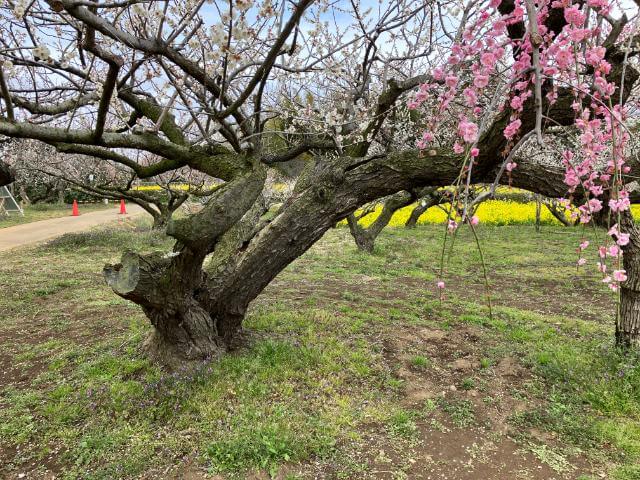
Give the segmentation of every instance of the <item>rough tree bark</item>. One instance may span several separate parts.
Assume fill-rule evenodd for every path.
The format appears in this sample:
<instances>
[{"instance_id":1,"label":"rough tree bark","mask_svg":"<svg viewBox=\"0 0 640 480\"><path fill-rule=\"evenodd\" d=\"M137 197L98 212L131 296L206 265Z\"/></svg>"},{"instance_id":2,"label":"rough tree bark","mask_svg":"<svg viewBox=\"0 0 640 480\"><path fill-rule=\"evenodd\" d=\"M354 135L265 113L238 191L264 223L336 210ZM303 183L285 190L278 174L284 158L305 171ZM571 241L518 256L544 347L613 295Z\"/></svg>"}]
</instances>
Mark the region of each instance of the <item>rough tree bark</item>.
<instances>
[{"instance_id":1,"label":"rough tree bark","mask_svg":"<svg viewBox=\"0 0 640 480\"><path fill-rule=\"evenodd\" d=\"M211 305L211 298L206 288L208 276L202 268L206 256L214 250L224 234L241 224L241 219L251 210L262 190L265 178L264 170L258 166L254 171L216 191L207 205L202 211L187 219L170 221L166 231L178 240L173 252L166 254L139 255L132 252L125 253L120 264L106 266L104 272L107 282L117 294L138 304L142 307L154 327L154 331L145 344L145 349L151 357L170 367L176 366L184 361L200 360L216 356L230 348L240 328L247 304L235 302L233 293L215 297L222 303L217 306Z\"/></svg>"},{"instance_id":2,"label":"rough tree bark","mask_svg":"<svg viewBox=\"0 0 640 480\"><path fill-rule=\"evenodd\" d=\"M623 247L623 264L626 271L627 280L621 284L620 302L616 325L616 344L624 349L640 348L640 232L631 215L627 210L621 217L622 230L630 234L629 244Z\"/></svg>"}]
</instances>

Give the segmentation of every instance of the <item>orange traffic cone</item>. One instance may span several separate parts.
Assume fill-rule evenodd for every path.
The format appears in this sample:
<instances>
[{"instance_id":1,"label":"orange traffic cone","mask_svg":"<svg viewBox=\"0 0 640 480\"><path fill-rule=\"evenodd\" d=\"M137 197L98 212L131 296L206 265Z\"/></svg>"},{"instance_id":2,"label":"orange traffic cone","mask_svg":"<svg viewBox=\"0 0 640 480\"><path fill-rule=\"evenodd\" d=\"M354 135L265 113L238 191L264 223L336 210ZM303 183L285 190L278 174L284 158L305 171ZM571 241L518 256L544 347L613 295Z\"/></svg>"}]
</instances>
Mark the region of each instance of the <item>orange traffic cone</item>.
<instances>
[{"instance_id":1,"label":"orange traffic cone","mask_svg":"<svg viewBox=\"0 0 640 480\"><path fill-rule=\"evenodd\" d=\"M81 215L79 213L78 204L76 200L74 199L72 207L72 216L77 216Z\"/></svg>"},{"instance_id":2,"label":"orange traffic cone","mask_svg":"<svg viewBox=\"0 0 640 480\"><path fill-rule=\"evenodd\" d=\"M120 204L120 210L119 214L127 214L126 209L125 203L124 199L121 199Z\"/></svg>"}]
</instances>

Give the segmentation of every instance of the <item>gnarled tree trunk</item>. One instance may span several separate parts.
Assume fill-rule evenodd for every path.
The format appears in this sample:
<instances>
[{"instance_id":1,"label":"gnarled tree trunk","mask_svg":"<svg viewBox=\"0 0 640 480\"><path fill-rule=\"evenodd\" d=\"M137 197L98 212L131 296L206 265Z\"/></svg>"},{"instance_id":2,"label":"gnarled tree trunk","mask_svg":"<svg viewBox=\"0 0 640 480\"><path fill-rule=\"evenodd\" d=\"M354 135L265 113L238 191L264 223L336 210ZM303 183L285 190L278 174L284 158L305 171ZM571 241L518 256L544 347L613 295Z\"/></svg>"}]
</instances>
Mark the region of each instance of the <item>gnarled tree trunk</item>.
<instances>
[{"instance_id":1,"label":"gnarled tree trunk","mask_svg":"<svg viewBox=\"0 0 640 480\"><path fill-rule=\"evenodd\" d=\"M277 212L270 212L264 200L265 170L259 160L246 158L247 167L229 178L226 184L214 192L204 209L190 217L170 222L166 232L177 240L173 253L139 256L126 253L120 265L105 267L106 279L116 293L141 305L155 329L146 346L153 356L168 365L210 357L231 348L242 327L242 321L249 304L283 269L320 239L325 232L362 205L382 197L417 188L446 186L454 183L459 175L462 158L448 149L434 150L424 156L415 151L403 151L371 156L322 157L310 162L297 181L293 192ZM523 188L552 197L561 197L566 191L562 167L521 162L508 179L514 187ZM505 111L495 120L493 129L484 134L478 142L480 152L473 170L472 184L493 182L503 159L495 154L504 150L504 137L501 133L509 120L509 112ZM572 123L571 97L546 108L548 117ZM533 130L534 118L522 118L523 131Z\"/></svg>"},{"instance_id":2,"label":"gnarled tree trunk","mask_svg":"<svg viewBox=\"0 0 640 480\"><path fill-rule=\"evenodd\" d=\"M169 366L174 366L182 360L197 360L215 356L225 349L219 338L221 333L215 320L198 302L194 294L197 287L202 281L202 258L189 251L183 251L179 253L163 255L157 254L143 256L130 252L124 255L120 264L106 267L104 273L107 281L116 293L141 305L155 329L145 343L145 347L150 356Z\"/></svg>"},{"instance_id":3,"label":"gnarled tree trunk","mask_svg":"<svg viewBox=\"0 0 640 480\"><path fill-rule=\"evenodd\" d=\"M170 221L166 231L177 239L173 253L142 255L131 252L124 253L120 264L105 266L104 273L107 282L117 294L140 305L155 329L145 343L145 349L152 358L169 367L174 367L184 362L207 359L216 356L232 347L237 334L240 330L248 302L242 296L240 301L233 291L213 295L207 287L208 275L202 268L206 257L219 246L219 255L224 261L216 262L222 272L237 252L225 248L225 233L233 237L233 232L243 225L242 218L261 203L256 201L263 188L265 176L263 170L259 170L218 190L205 209L187 219Z\"/></svg>"},{"instance_id":4,"label":"gnarled tree trunk","mask_svg":"<svg viewBox=\"0 0 640 480\"><path fill-rule=\"evenodd\" d=\"M283 269L320 239L324 233L361 206L376 199L420 186L442 186L450 184L459 173L458 157L444 152L425 169L425 159L414 152L398 152L384 158L325 158L308 166L300 177L292 194L277 210L270 209L264 189L266 174L261 166L255 164L249 172L230 181L214 193L201 211L186 218L170 221L166 232L177 240L173 252L148 255L125 254L120 264L106 266L104 271L107 282L117 294L140 305L155 328L145 345L150 355L166 365L172 366L217 355L233 347L242 327L242 321L250 303ZM511 179L514 186L529 184L531 178L541 178L549 167L523 164ZM477 167L478 182L494 175L493 170ZM564 187L560 179L555 185L541 180L540 187L562 191ZM560 169L552 175L562 178Z\"/></svg>"}]
</instances>

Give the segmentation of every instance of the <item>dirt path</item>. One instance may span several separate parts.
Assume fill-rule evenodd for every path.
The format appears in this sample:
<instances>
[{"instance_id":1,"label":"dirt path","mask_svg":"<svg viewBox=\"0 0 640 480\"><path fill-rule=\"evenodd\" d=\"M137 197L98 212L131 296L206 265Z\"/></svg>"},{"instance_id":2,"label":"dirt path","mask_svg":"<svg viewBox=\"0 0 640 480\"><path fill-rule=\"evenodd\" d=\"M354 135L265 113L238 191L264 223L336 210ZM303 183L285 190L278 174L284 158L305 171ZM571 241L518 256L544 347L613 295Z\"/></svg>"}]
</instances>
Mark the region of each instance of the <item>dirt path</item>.
<instances>
[{"instance_id":1,"label":"dirt path","mask_svg":"<svg viewBox=\"0 0 640 480\"><path fill-rule=\"evenodd\" d=\"M40 242L68 233L83 231L102 224L116 221L123 218L130 218L146 212L138 205L127 205L127 216L118 215L118 207L82 214L78 217L68 216L39 221L0 229L0 252L21 246Z\"/></svg>"}]
</instances>

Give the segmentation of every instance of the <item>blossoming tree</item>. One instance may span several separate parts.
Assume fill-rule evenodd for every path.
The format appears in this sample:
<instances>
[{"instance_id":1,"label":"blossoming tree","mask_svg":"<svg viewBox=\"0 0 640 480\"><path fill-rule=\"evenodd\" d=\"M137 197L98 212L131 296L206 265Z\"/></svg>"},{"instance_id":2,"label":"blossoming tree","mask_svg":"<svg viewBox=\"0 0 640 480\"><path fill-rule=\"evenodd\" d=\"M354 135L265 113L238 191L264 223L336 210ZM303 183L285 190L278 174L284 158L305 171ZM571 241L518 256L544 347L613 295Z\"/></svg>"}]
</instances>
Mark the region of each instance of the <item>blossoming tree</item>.
<instances>
[{"instance_id":1,"label":"blossoming tree","mask_svg":"<svg viewBox=\"0 0 640 480\"><path fill-rule=\"evenodd\" d=\"M168 1L20 0L0 9L0 95L3 99L0 135L44 141L67 154L82 154L129 167L140 180L185 167L225 182L199 213L170 223L166 232L177 240L173 252L147 255L125 252L120 264L105 267L108 284L119 295L140 305L155 328L146 346L150 354L167 363L205 358L225 351L238 338L247 306L283 268L304 252L330 228L367 202L405 190L456 184L462 206L471 202L463 192L474 183L504 182L555 198L571 193L585 219L604 201L620 219L612 237L628 253L638 242L626 214L628 188L624 187L627 104L636 81L634 23L605 0L582 2L512 1L387 0L379 3L300 0L292 3L270 1ZM630 323L620 323L620 342L638 342L640 266L615 267L610 284L622 288L622 314ZM279 207L272 205L265 185L270 168L305 155L309 158L290 195ZM388 134L406 104L420 116L419 147L389 148ZM581 145L559 150L550 163L519 155L523 147L545 150L569 141L577 128ZM146 165L137 161L139 151L155 155L158 160Z\"/></svg>"}]
</instances>

